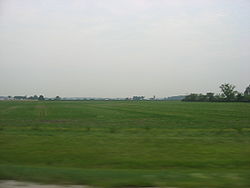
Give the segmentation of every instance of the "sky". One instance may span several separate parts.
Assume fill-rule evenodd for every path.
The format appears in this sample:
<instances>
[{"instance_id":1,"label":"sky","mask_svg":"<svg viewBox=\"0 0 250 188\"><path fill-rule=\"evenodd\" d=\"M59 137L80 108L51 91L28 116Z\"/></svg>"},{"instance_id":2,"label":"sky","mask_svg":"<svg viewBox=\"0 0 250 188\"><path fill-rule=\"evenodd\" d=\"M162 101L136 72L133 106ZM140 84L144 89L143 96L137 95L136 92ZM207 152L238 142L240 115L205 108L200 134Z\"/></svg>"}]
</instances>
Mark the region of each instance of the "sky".
<instances>
[{"instance_id":1,"label":"sky","mask_svg":"<svg viewBox=\"0 0 250 188\"><path fill-rule=\"evenodd\" d=\"M163 97L193 93L220 92L219 86L224 83L230 83L236 85L236 90L243 92L250 83L250 0L244 0L104 0L0 0L0 96L29 95L42 94L48 97L54 97L58 95L64 97L130 97L137 95Z\"/></svg>"}]
</instances>

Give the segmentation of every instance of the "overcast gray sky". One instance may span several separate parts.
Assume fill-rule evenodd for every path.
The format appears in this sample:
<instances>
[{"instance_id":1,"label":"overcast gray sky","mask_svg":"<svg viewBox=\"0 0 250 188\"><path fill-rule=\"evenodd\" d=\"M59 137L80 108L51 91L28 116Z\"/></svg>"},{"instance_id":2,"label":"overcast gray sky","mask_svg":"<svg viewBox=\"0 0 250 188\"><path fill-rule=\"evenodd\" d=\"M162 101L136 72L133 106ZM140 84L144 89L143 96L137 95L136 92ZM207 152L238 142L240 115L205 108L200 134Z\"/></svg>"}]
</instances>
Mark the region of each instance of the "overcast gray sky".
<instances>
[{"instance_id":1,"label":"overcast gray sky","mask_svg":"<svg viewBox=\"0 0 250 188\"><path fill-rule=\"evenodd\" d=\"M191 92L204 93L208 91L219 92L219 85L228 82L236 85L238 91L243 91L250 82L250 0L245 0L0 0L0 95L26 95L43 94L52 98L57 95L64 96L103 97L123 97L139 95L162 97L181 94L186 94Z\"/></svg>"}]
</instances>

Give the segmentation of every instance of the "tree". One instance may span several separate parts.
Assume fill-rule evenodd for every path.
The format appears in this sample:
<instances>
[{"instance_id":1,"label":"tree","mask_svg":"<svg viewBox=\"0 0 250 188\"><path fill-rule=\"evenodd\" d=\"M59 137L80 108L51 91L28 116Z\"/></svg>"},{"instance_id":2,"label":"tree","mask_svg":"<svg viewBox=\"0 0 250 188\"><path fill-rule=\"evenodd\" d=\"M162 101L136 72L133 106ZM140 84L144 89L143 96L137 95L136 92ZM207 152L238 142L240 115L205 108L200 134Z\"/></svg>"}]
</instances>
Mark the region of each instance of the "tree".
<instances>
[{"instance_id":1,"label":"tree","mask_svg":"<svg viewBox=\"0 0 250 188\"><path fill-rule=\"evenodd\" d=\"M223 101L224 96L225 98L224 94L217 94L214 96L214 100L218 102Z\"/></svg>"},{"instance_id":2,"label":"tree","mask_svg":"<svg viewBox=\"0 0 250 188\"><path fill-rule=\"evenodd\" d=\"M33 100L38 100L38 96L36 95L28 97L28 99Z\"/></svg>"},{"instance_id":3,"label":"tree","mask_svg":"<svg viewBox=\"0 0 250 188\"><path fill-rule=\"evenodd\" d=\"M60 100L62 99L58 96L56 96L55 100Z\"/></svg>"},{"instance_id":4,"label":"tree","mask_svg":"<svg viewBox=\"0 0 250 188\"><path fill-rule=\"evenodd\" d=\"M244 92L244 95L250 95L250 85L249 85Z\"/></svg>"},{"instance_id":5,"label":"tree","mask_svg":"<svg viewBox=\"0 0 250 188\"><path fill-rule=\"evenodd\" d=\"M38 100L45 100L43 95L40 95L38 98Z\"/></svg>"},{"instance_id":6,"label":"tree","mask_svg":"<svg viewBox=\"0 0 250 188\"><path fill-rule=\"evenodd\" d=\"M215 100L214 93L210 92L206 94L208 101L210 101L210 102Z\"/></svg>"},{"instance_id":7,"label":"tree","mask_svg":"<svg viewBox=\"0 0 250 188\"><path fill-rule=\"evenodd\" d=\"M221 85L220 88L222 92L223 93L215 94L211 92L210 92L205 95L203 94L199 94L191 93L191 94L186 96L182 101L199 101L218 102L240 102L250 102L250 85L247 87L244 93L244 94L235 90L235 86L231 84L227 83Z\"/></svg>"},{"instance_id":8,"label":"tree","mask_svg":"<svg viewBox=\"0 0 250 188\"><path fill-rule=\"evenodd\" d=\"M236 91L234 91L235 87L235 86L228 83L226 84L222 84L220 87L221 90L225 96L226 100L228 101L232 101L235 97Z\"/></svg>"},{"instance_id":9,"label":"tree","mask_svg":"<svg viewBox=\"0 0 250 188\"><path fill-rule=\"evenodd\" d=\"M197 101L202 101L203 102L207 101L207 96L202 94L199 94L198 97Z\"/></svg>"},{"instance_id":10,"label":"tree","mask_svg":"<svg viewBox=\"0 0 250 188\"><path fill-rule=\"evenodd\" d=\"M236 98L238 102L243 101L244 101L244 95L242 93L238 92L236 96Z\"/></svg>"},{"instance_id":11,"label":"tree","mask_svg":"<svg viewBox=\"0 0 250 188\"><path fill-rule=\"evenodd\" d=\"M199 97L198 94L192 93L191 94L186 96L183 100L184 101L198 101Z\"/></svg>"}]
</instances>

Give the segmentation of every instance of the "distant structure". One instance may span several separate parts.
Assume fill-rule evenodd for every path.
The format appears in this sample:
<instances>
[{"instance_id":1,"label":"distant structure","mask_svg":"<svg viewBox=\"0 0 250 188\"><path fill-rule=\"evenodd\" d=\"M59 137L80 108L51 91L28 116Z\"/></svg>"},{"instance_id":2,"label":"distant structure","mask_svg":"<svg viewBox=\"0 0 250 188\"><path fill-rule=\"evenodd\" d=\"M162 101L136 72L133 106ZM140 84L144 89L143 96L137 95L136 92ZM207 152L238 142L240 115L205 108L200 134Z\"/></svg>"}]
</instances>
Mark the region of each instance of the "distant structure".
<instances>
[{"instance_id":1,"label":"distant structure","mask_svg":"<svg viewBox=\"0 0 250 188\"><path fill-rule=\"evenodd\" d=\"M23 100L27 99L27 96L14 96L14 100Z\"/></svg>"},{"instance_id":2,"label":"distant structure","mask_svg":"<svg viewBox=\"0 0 250 188\"><path fill-rule=\"evenodd\" d=\"M0 96L0 100L8 100L8 97L4 96Z\"/></svg>"},{"instance_id":3,"label":"distant structure","mask_svg":"<svg viewBox=\"0 0 250 188\"><path fill-rule=\"evenodd\" d=\"M144 100L145 97L143 96L133 96L133 100Z\"/></svg>"},{"instance_id":4,"label":"distant structure","mask_svg":"<svg viewBox=\"0 0 250 188\"><path fill-rule=\"evenodd\" d=\"M156 96L155 95L151 98L148 99L150 100L156 100Z\"/></svg>"}]
</instances>

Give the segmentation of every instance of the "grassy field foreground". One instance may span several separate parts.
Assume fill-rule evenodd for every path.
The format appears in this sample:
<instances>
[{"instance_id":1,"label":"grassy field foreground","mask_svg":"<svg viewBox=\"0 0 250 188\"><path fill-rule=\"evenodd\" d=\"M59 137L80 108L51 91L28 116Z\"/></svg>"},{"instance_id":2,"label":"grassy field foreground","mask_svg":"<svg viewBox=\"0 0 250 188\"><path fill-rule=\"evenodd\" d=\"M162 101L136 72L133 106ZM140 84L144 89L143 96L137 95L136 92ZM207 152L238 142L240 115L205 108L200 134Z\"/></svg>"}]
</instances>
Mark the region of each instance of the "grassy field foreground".
<instances>
[{"instance_id":1,"label":"grassy field foreground","mask_svg":"<svg viewBox=\"0 0 250 188\"><path fill-rule=\"evenodd\" d=\"M250 187L250 103L199 103L177 102L149 101L94 101L70 102L66 101L50 102L34 102L3 101L0 104L0 179L6 179L27 180L47 183L70 184L85 184L101 186L170 186L187 188L200 187Z\"/></svg>"}]
</instances>

